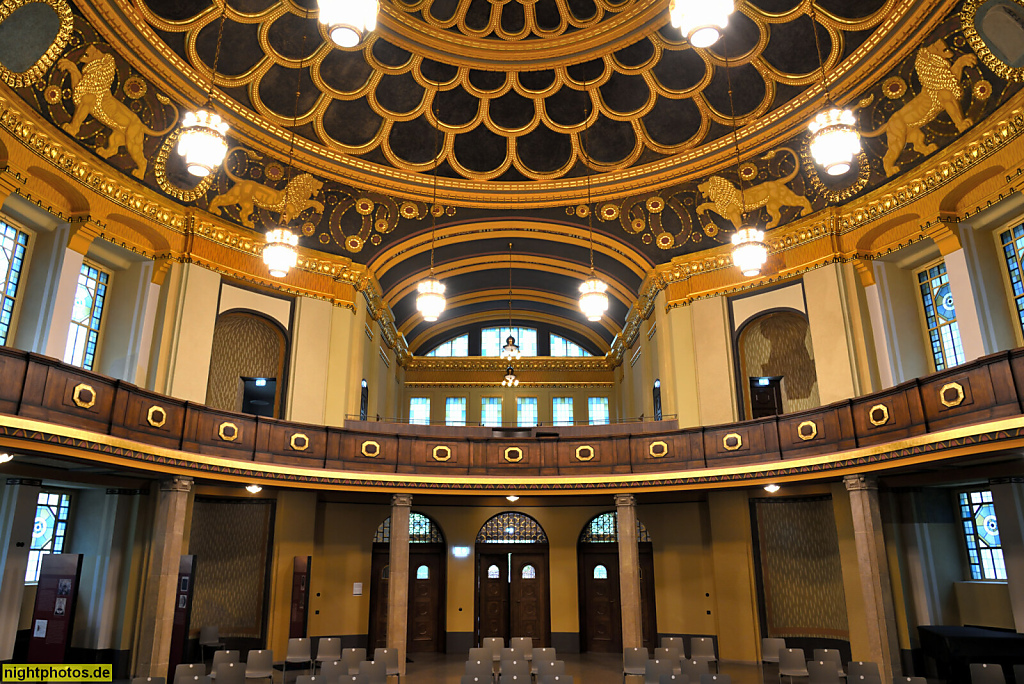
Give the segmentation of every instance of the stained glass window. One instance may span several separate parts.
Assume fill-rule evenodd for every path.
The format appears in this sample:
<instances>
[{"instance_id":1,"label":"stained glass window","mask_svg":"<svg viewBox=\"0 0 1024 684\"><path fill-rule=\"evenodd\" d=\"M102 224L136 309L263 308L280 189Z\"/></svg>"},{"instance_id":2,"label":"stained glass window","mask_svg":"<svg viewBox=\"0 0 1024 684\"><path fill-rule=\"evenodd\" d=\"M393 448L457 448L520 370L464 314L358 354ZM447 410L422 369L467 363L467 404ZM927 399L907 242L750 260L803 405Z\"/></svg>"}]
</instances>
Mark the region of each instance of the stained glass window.
<instances>
[{"instance_id":1,"label":"stained glass window","mask_svg":"<svg viewBox=\"0 0 1024 684\"><path fill-rule=\"evenodd\" d=\"M927 335L936 371L962 364L965 360L953 298L944 261L918 272L918 279L927 330Z\"/></svg>"},{"instance_id":2,"label":"stained glass window","mask_svg":"<svg viewBox=\"0 0 1024 684\"><path fill-rule=\"evenodd\" d=\"M972 579L991 580L1003 580L1007 579L997 520L991 491L986 490L959 492L960 515L965 537L971 571Z\"/></svg>"},{"instance_id":3,"label":"stained glass window","mask_svg":"<svg viewBox=\"0 0 1024 684\"><path fill-rule=\"evenodd\" d=\"M523 566L521 573L522 579L536 579L536 568L532 565L528 564Z\"/></svg>"},{"instance_id":4,"label":"stained glass window","mask_svg":"<svg viewBox=\"0 0 1024 684\"><path fill-rule=\"evenodd\" d=\"M1024 223L1004 232L1000 236L1012 292L1013 302L1019 325L1024 332L1024 277L1022 277L1022 264L1024 264Z\"/></svg>"},{"instance_id":5,"label":"stained glass window","mask_svg":"<svg viewBox=\"0 0 1024 684\"><path fill-rule=\"evenodd\" d=\"M467 401L465 397L447 397L445 405L446 417L445 416L446 426L466 426L466 407Z\"/></svg>"},{"instance_id":6,"label":"stained glass window","mask_svg":"<svg viewBox=\"0 0 1024 684\"><path fill-rule=\"evenodd\" d=\"M15 302L28 242L27 234L18 230L4 222L0 220L0 346L5 346L12 322Z\"/></svg>"},{"instance_id":7,"label":"stained glass window","mask_svg":"<svg viewBox=\"0 0 1024 684\"><path fill-rule=\"evenodd\" d=\"M71 320L63 362L89 370L93 369L109 278L109 274L84 261L80 272L73 305Z\"/></svg>"},{"instance_id":8,"label":"stained glass window","mask_svg":"<svg viewBox=\"0 0 1024 684\"><path fill-rule=\"evenodd\" d=\"M429 517L412 511L409 522L409 543L444 543L444 537L437 525ZM388 517L379 526L374 537L374 543L390 543L390 517Z\"/></svg>"},{"instance_id":9,"label":"stained glass window","mask_svg":"<svg viewBox=\"0 0 1024 684\"><path fill-rule=\"evenodd\" d=\"M25 581L29 583L37 582L43 556L49 554L60 554L63 550L69 513L70 500L68 495L50 492L39 492L33 529Z\"/></svg>"},{"instance_id":10,"label":"stained glass window","mask_svg":"<svg viewBox=\"0 0 1024 684\"><path fill-rule=\"evenodd\" d=\"M579 541L586 543L610 543L618 541L617 516L616 511L609 511L593 518L585 527ZM637 532L637 541L642 542L650 542L651 538L646 528L641 521L637 520L636 526Z\"/></svg>"},{"instance_id":11,"label":"stained glass window","mask_svg":"<svg viewBox=\"0 0 1024 684\"><path fill-rule=\"evenodd\" d=\"M429 567L426 565L421 565L417 568L416 575L416 580L425 580L429 579Z\"/></svg>"},{"instance_id":12,"label":"stained glass window","mask_svg":"<svg viewBox=\"0 0 1024 684\"><path fill-rule=\"evenodd\" d=\"M610 423L609 401L608 397L588 397L588 413L590 425L606 425Z\"/></svg>"},{"instance_id":13,"label":"stained glass window","mask_svg":"<svg viewBox=\"0 0 1024 684\"><path fill-rule=\"evenodd\" d=\"M536 427L538 424L538 402L536 397L516 397L517 407L517 427Z\"/></svg>"},{"instance_id":14,"label":"stained glass window","mask_svg":"<svg viewBox=\"0 0 1024 684\"><path fill-rule=\"evenodd\" d=\"M487 574L488 579L500 579L500 568L496 565L490 565L488 569Z\"/></svg>"},{"instance_id":15,"label":"stained glass window","mask_svg":"<svg viewBox=\"0 0 1024 684\"><path fill-rule=\"evenodd\" d=\"M593 579L608 579L608 574L607 567L600 564L595 567L593 573Z\"/></svg>"},{"instance_id":16,"label":"stained glass window","mask_svg":"<svg viewBox=\"0 0 1024 684\"><path fill-rule=\"evenodd\" d=\"M502 423L502 399L499 397L483 397L481 400L481 425L487 427L501 427Z\"/></svg>"},{"instance_id":17,"label":"stained glass window","mask_svg":"<svg viewBox=\"0 0 1024 684\"><path fill-rule=\"evenodd\" d=\"M592 356L592 354L584 349L574 342L550 332L549 342L550 340L550 355L553 357L577 357Z\"/></svg>"},{"instance_id":18,"label":"stained glass window","mask_svg":"<svg viewBox=\"0 0 1024 684\"><path fill-rule=\"evenodd\" d=\"M515 339L522 356L537 356L537 329L503 326L499 328L484 328L481 332L481 356L500 356L507 338L511 334Z\"/></svg>"},{"instance_id":19,"label":"stained glass window","mask_svg":"<svg viewBox=\"0 0 1024 684\"><path fill-rule=\"evenodd\" d=\"M425 356L448 357L459 357L468 356L468 342L469 336L468 333L454 338L436 347L432 350L425 354Z\"/></svg>"},{"instance_id":20,"label":"stained glass window","mask_svg":"<svg viewBox=\"0 0 1024 684\"><path fill-rule=\"evenodd\" d=\"M552 401L553 421L553 426L571 426L574 424L573 401L573 397L554 397Z\"/></svg>"},{"instance_id":21,"label":"stained glass window","mask_svg":"<svg viewBox=\"0 0 1024 684\"><path fill-rule=\"evenodd\" d=\"M547 538L542 527L530 516L516 512L505 512L494 516L484 523L479 533L476 542L481 543L547 543Z\"/></svg>"},{"instance_id":22,"label":"stained glass window","mask_svg":"<svg viewBox=\"0 0 1024 684\"><path fill-rule=\"evenodd\" d=\"M430 425L430 398L422 397L415 397L410 398L409 417L409 424Z\"/></svg>"}]
</instances>

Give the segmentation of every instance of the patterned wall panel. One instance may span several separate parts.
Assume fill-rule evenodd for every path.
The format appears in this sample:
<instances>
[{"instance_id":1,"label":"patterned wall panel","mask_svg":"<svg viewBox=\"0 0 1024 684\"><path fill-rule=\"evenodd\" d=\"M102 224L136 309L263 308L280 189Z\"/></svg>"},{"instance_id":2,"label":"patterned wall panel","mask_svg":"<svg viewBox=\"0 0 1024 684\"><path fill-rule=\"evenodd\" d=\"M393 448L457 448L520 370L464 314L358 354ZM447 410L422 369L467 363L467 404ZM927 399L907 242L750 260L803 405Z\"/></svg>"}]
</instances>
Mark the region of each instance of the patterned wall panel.
<instances>
[{"instance_id":1,"label":"patterned wall panel","mask_svg":"<svg viewBox=\"0 0 1024 684\"><path fill-rule=\"evenodd\" d=\"M755 502L756 533L760 550L759 559L763 584L763 600L768 637L811 637L835 639L849 639L849 632L839 547L831 498L800 500L759 500Z\"/></svg>"},{"instance_id":2,"label":"patterned wall panel","mask_svg":"<svg viewBox=\"0 0 1024 684\"><path fill-rule=\"evenodd\" d=\"M760 316L746 325L739 336L739 347L742 391L748 416L750 411L749 377L766 376L782 376L782 394L784 411L788 413L818 407L820 403L813 349L807 319L798 314L784 311Z\"/></svg>"},{"instance_id":3,"label":"patterned wall panel","mask_svg":"<svg viewBox=\"0 0 1024 684\"><path fill-rule=\"evenodd\" d=\"M200 628L207 625L218 625L221 637L260 638L263 630L263 608L267 558L269 551L273 506L271 501L234 501L196 498L193 509L189 551L198 557L190 629L192 636L197 636Z\"/></svg>"},{"instance_id":4,"label":"patterned wall panel","mask_svg":"<svg viewBox=\"0 0 1024 684\"><path fill-rule=\"evenodd\" d=\"M259 316L243 313L228 313L218 317L215 328L206 403L209 407L232 411L240 411L242 407L242 388L241 377L259 377L276 378L278 382L275 416L280 402L284 369L285 341L283 333L273 324Z\"/></svg>"}]
</instances>

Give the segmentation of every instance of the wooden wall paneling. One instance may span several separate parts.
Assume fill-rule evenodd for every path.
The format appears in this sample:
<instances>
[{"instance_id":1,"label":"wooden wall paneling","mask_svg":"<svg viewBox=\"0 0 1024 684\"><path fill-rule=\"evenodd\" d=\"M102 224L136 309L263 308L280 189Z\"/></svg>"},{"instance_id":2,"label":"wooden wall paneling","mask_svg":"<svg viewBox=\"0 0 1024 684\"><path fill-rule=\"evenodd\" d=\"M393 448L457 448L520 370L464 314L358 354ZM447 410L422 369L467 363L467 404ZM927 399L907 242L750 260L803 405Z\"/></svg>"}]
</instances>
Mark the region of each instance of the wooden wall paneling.
<instances>
[{"instance_id":1,"label":"wooden wall paneling","mask_svg":"<svg viewBox=\"0 0 1024 684\"><path fill-rule=\"evenodd\" d=\"M454 475L465 475L470 472L471 464L470 444L467 440L438 436L431 436L410 440L410 445L406 449L409 455L407 470L402 470L401 462L399 472L413 472L425 470L435 475L440 472L448 473Z\"/></svg>"},{"instance_id":2,"label":"wooden wall paneling","mask_svg":"<svg viewBox=\"0 0 1024 684\"><path fill-rule=\"evenodd\" d=\"M1010 365L1012 380L1018 404L1018 409L1024 413L1024 349L1016 349L1006 353Z\"/></svg>"},{"instance_id":3,"label":"wooden wall paneling","mask_svg":"<svg viewBox=\"0 0 1024 684\"><path fill-rule=\"evenodd\" d=\"M781 460L778 441L778 430L775 416L758 420L712 427L704 429L704 452L708 467L714 467Z\"/></svg>"},{"instance_id":4,"label":"wooden wall paneling","mask_svg":"<svg viewBox=\"0 0 1024 684\"><path fill-rule=\"evenodd\" d=\"M680 470L703 467L704 463L702 446L703 438L703 431L690 429L679 432L647 434L634 436L630 441L633 472L654 472L668 470Z\"/></svg>"},{"instance_id":5,"label":"wooden wall paneling","mask_svg":"<svg viewBox=\"0 0 1024 684\"><path fill-rule=\"evenodd\" d=\"M60 363L54 359L32 355L26 377L26 391L20 409L20 415L105 434L109 433L112 412L118 381L93 373Z\"/></svg>"},{"instance_id":6,"label":"wooden wall paneling","mask_svg":"<svg viewBox=\"0 0 1024 684\"><path fill-rule=\"evenodd\" d=\"M133 385L121 384L116 394L110 429L112 435L173 449L178 449L182 447L186 413L186 402L148 391Z\"/></svg>"},{"instance_id":7,"label":"wooden wall paneling","mask_svg":"<svg viewBox=\"0 0 1024 684\"><path fill-rule=\"evenodd\" d=\"M185 436L183 440L183 449L209 455L252 461L254 457L257 432L257 422L254 416L248 416L231 412L216 410L190 403L187 408Z\"/></svg>"},{"instance_id":8,"label":"wooden wall paneling","mask_svg":"<svg viewBox=\"0 0 1024 684\"><path fill-rule=\"evenodd\" d=\"M27 355L7 348L0 347L0 413L4 413L14 415L18 414L19 407L24 390L29 364Z\"/></svg>"},{"instance_id":9,"label":"wooden wall paneling","mask_svg":"<svg viewBox=\"0 0 1024 684\"><path fill-rule=\"evenodd\" d=\"M851 407L858 446L868 446L905 438L926 433L928 429L924 421L924 414L916 381L909 381L885 391L851 400Z\"/></svg>"},{"instance_id":10,"label":"wooden wall paneling","mask_svg":"<svg viewBox=\"0 0 1024 684\"><path fill-rule=\"evenodd\" d=\"M331 430L329 441L327 462L329 468L344 469L373 472L396 472L398 460L398 436L363 432L352 432L341 430Z\"/></svg>"},{"instance_id":11,"label":"wooden wall paneling","mask_svg":"<svg viewBox=\"0 0 1024 684\"><path fill-rule=\"evenodd\" d=\"M560 440L554 445L553 454L556 459L556 469L558 474L588 474L613 472L616 468L617 457L616 446L621 440L617 438L599 439L587 439L578 437L568 440Z\"/></svg>"},{"instance_id":12,"label":"wooden wall paneling","mask_svg":"<svg viewBox=\"0 0 1024 684\"><path fill-rule=\"evenodd\" d=\"M956 367L921 379L919 383L920 394L925 416L931 431L939 430L996 419L1020 413L1009 362L1004 353L992 357L987 357L974 364Z\"/></svg>"},{"instance_id":13,"label":"wooden wall paneling","mask_svg":"<svg viewBox=\"0 0 1024 684\"><path fill-rule=\"evenodd\" d=\"M483 455L486 474L500 475L517 473L531 475L540 475L543 463L539 440L495 439L486 441ZM505 454L508 449L510 458L517 459L520 455L516 448L521 452L521 460L515 461L507 460Z\"/></svg>"},{"instance_id":14,"label":"wooden wall paneling","mask_svg":"<svg viewBox=\"0 0 1024 684\"><path fill-rule=\"evenodd\" d=\"M257 435L255 447L255 460L261 462L271 462L308 467L323 467L326 460L327 438L327 431L324 427L260 417L257 422Z\"/></svg>"},{"instance_id":15,"label":"wooden wall paneling","mask_svg":"<svg viewBox=\"0 0 1024 684\"><path fill-rule=\"evenodd\" d=\"M848 450L856 447L852 413L848 401L825 407L779 416L777 420L779 445L783 459L790 459Z\"/></svg>"}]
</instances>

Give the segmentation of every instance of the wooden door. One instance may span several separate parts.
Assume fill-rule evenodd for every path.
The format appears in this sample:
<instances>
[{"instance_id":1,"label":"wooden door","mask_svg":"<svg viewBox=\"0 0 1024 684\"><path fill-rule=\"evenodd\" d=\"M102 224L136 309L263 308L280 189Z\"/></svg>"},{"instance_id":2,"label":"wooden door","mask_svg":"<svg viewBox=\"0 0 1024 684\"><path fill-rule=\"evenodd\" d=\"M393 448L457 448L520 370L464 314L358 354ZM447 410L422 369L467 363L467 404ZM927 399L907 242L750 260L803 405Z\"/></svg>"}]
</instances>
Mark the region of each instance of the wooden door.
<instances>
[{"instance_id":1,"label":"wooden door","mask_svg":"<svg viewBox=\"0 0 1024 684\"><path fill-rule=\"evenodd\" d=\"M408 624L408 643L407 648L409 652L443 652L445 639L444 598L445 576L444 547L440 549L426 548L416 548L410 552L409 611Z\"/></svg>"},{"instance_id":2,"label":"wooden door","mask_svg":"<svg viewBox=\"0 0 1024 684\"><path fill-rule=\"evenodd\" d=\"M390 570L389 566L390 556L387 545L375 545L371 562L370 605L368 644L370 652L376 648L385 648L387 644L387 620L389 597L389 584L388 579Z\"/></svg>"},{"instance_id":3,"label":"wooden door","mask_svg":"<svg viewBox=\"0 0 1024 684\"><path fill-rule=\"evenodd\" d=\"M622 649L621 616L619 601L620 595L618 554L606 551L598 551L581 548L578 555L581 619L583 630L583 649L590 652L609 653L619 653Z\"/></svg>"},{"instance_id":4,"label":"wooden door","mask_svg":"<svg viewBox=\"0 0 1024 684\"><path fill-rule=\"evenodd\" d=\"M510 597L511 601L510 628L512 637L531 637L535 647L546 647L550 646L548 612L549 598L548 554L544 553L513 552L511 556Z\"/></svg>"},{"instance_id":5,"label":"wooden door","mask_svg":"<svg viewBox=\"0 0 1024 684\"><path fill-rule=\"evenodd\" d=\"M479 546L477 555L478 601L478 612L479 638L502 637L508 644L509 634L509 553L491 553L481 552Z\"/></svg>"},{"instance_id":6,"label":"wooden door","mask_svg":"<svg viewBox=\"0 0 1024 684\"><path fill-rule=\"evenodd\" d=\"M653 653L653 649L658 646L654 573L653 550L650 542L641 542L639 546L639 557L641 608L641 619L644 645Z\"/></svg>"}]
</instances>

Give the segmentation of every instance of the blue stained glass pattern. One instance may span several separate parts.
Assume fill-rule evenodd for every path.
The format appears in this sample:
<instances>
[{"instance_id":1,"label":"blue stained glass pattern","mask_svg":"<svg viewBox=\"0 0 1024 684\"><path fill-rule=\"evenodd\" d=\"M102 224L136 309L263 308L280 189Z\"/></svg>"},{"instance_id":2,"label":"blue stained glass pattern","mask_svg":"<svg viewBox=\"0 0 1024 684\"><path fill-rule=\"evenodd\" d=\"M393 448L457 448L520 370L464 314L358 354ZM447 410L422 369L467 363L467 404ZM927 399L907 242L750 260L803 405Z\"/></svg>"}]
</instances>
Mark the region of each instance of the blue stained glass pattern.
<instances>
[{"instance_id":1,"label":"blue stained glass pattern","mask_svg":"<svg viewBox=\"0 0 1024 684\"><path fill-rule=\"evenodd\" d=\"M500 579L500 568L496 565L490 565L488 569L487 574L488 579Z\"/></svg>"},{"instance_id":2,"label":"blue stained glass pattern","mask_svg":"<svg viewBox=\"0 0 1024 684\"><path fill-rule=\"evenodd\" d=\"M536 568L532 565L528 564L523 566L521 573L522 579L536 579Z\"/></svg>"},{"instance_id":3,"label":"blue stained glass pattern","mask_svg":"<svg viewBox=\"0 0 1024 684\"><path fill-rule=\"evenodd\" d=\"M612 511L596 515L586 526L580 537L580 543L614 543L618 541L617 512ZM637 542L650 542L651 538L647 529L641 521L637 520Z\"/></svg>"},{"instance_id":4,"label":"blue stained glass pattern","mask_svg":"<svg viewBox=\"0 0 1024 684\"><path fill-rule=\"evenodd\" d=\"M16 297L21 273L24 263L28 241L27 234L18 230L4 222L0 220L0 346L5 345L11 328Z\"/></svg>"},{"instance_id":5,"label":"blue stained glass pattern","mask_svg":"<svg viewBox=\"0 0 1024 684\"><path fill-rule=\"evenodd\" d=\"M1024 333L1024 276L1022 276L1021 265L1024 258L1024 223L1004 232L1000 236L1005 262L1007 268L1018 324Z\"/></svg>"},{"instance_id":6,"label":"blue stained glass pattern","mask_svg":"<svg viewBox=\"0 0 1024 684\"><path fill-rule=\"evenodd\" d=\"M607 567L599 564L600 565L595 566L593 573L593 579L608 579L608 574Z\"/></svg>"},{"instance_id":7,"label":"blue stained glass pattern","mask_svg":"<svg viewBox=\"0 0 1024 684\"><path fill-rule=\"evenodd\" d=\"M98 338L109 280L109 274L87 263L82 264L72 310L72 315L63 362L89 370L93 370L97 349Z\"/></svg>"},{"instance_id":8,"label":"blue stained glass pattern","mask_svg":"<svg viewBox=\"0 0 1024 684\"><path fill-rule=\"evenodd\" d=\"M941 262L918 273L919 286L926 325L930 350L936 371L962 364L965 360L951 288L949 284L945 263Z\"/></svg>"},{"instance_id":9,"label":"blue stained glass pattern","mask_svg":"<svg viewBox=\"0 0 1024 684\"><path fill-rule=\"evenodd\" d=\"M51 553L60 554L63 550L70 507L69 495L50 492L41 492L38 496L25 579L27 583L37 583L43 556Z\"/></svg>"},{"instance_id":10,"label":"blue stained glass pattern","mask_svg":"<svg viewBox=\"0 0 1024 684\"><path fill-rule=\"evenodd\" d=\"M430 576L429 571L429 567L425 565L421 565L417 568L416 575L416 580L428 580Z\"/></svg>"},{"instance_id":11,"label":"blue stained glass pattern","mask_svg":"<svg viewBox=\"0 0 1024 684\"><path fill-rule=\"evenodd\" d=\"M983 580L1006 580L1005 560L1001 546L997 519L991 491L986 490L959 493L958 500L972 579Z\"/></svg>"}]
</instances>

